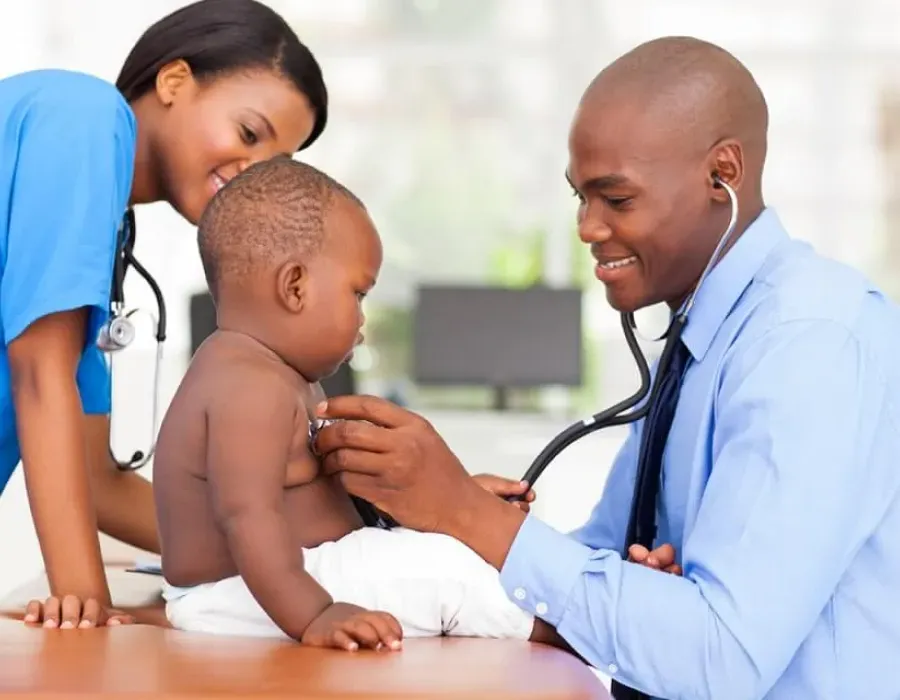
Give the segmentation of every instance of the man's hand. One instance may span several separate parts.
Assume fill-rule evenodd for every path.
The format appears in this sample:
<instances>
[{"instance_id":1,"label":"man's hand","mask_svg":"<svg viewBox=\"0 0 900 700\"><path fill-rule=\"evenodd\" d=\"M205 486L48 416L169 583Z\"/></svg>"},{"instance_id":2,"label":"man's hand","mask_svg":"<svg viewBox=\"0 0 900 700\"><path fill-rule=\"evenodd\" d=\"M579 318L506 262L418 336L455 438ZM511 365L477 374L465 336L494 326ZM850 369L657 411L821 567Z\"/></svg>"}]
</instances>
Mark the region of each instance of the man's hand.
<instances>
[{"instance_id":1,"label":"man's hand","mask_svg":"<svg viewBox=\"0 0 900 700\"><path fill-rule=\"evenodd\" d=\"M517 481L490 474L473 475L473 479L479 486L503 499L516 498L511 502L524 512L529 512L531 503L535 500L536 494L525 481Z\"/></svg>"},{"instance_id":2,"label":"man's hand","mask_svg":"<svg viewBox=\"0 0 900 700\"><path fill-rule=\"evenodd\" d=\"M105 607L95 599L88 599L83 602L75 596L67 595L61 599L53 596L46 599L43 603L39 600L32 600L27 605L24 619L26 623L42 624L45 628L81 629L104 626L112 626L135 623L135 618L131 615L111 607Z\"/></svg>"},{"instance_id":3,"label":"man's hand","mask_svg":"<svg viewBox=\"0 0 900 700\"><path fill-rule=\"evenodd\" d=\"M628 551L628 561L636 563L672 574L681 575L682 571L681 567L675 563L676 556L674 547L670 544L664 544L651 551L640 545L632 545Z\"/></svg>"},{"instance_id":4,"label":"man's hand","mask_svg":"<svg viewBox=\"0 0 900 700\"><path fill-rule=\"evenodd\" d=\"M443 532L474 491L483 497L484 491L472 478L432 426L423 418L386 400L374 397L353 395L332 398L320 405L316 417L336 421L318 429L314 446L327 474L337 474L348 492L366 500L404 526L426 532Z\"/></svg>"},{"instance_id":5,"label":"man's hand","mask_svg":"<svg viewBox=\"0 0 900 700\"><path fill-rule=\"evenodd\" d=\"M333 603L308 625L301 639L302 644L355 651L361 646L365 648L399 650L402 645L402 629L398 621L391 615L385 612L367 610L357 606L344 603Z\"/></svg>"}]
</instances>

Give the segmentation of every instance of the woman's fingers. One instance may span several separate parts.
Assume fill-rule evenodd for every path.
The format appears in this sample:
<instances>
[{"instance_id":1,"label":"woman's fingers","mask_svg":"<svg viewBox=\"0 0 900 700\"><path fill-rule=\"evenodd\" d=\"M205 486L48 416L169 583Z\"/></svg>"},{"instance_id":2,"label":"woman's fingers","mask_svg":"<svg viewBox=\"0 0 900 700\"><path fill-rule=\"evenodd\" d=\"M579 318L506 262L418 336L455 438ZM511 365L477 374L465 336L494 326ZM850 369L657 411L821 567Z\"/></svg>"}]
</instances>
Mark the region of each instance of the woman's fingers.
<instances>
[{"instance_id":1,"label":"woman's fingers","mask_svg":"<svg viewBox=\"0 0 900 700\"><path fill-rule=\"evenodd\" d=\"M32 600L27 605L25 610L24 621L27 623L36 623L41 621L43 612L43 606L40 600Z\"/></svg>"},{"instance_id":2,"label":"woman's fingers","mask_svg":"<svg viewBox=\"0 0 900 700\"><path fill-rule=\"evenodd\" d=\"M60 629L75 629L79 624L81 619L82 607L81 599L73 595L67 595L62 599Z\"/></svg>"},{"instance_id":3,"label":"woman's fingers","mask_svg":"<svg viewBox=\"0 0 900 700\"><path fill-rule=\"evenodd\" d=\"M50 597L43 603L43 613L42 618L44 627L53 628L59 627L61 614L61 600L57 597Z\"/></svg>"},{"instance_id":4,"label":"woman's fingers","mask_svg":"<svg viewBox=\"0 0 900 700\"><path fill-rule=\"evenodd\" d=\"M96 627L99 623L102 609L99 603L96 599L90 599L83 605L82 617L78 627L82 629Z\"/></svg>"}]
</instances>

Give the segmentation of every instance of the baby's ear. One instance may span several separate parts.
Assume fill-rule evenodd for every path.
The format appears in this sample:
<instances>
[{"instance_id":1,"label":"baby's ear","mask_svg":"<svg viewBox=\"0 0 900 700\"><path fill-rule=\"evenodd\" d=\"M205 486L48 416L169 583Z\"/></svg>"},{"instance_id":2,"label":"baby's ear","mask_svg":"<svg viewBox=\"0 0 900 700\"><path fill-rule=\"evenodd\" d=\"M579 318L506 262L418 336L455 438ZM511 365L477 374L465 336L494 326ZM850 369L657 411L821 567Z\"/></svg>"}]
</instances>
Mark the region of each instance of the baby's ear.
<instances>
[{"instance_id":1,"label":"baby's ear","mask_svg":"<svg viewBox=\"0 0 900 700\"><path fill-rule=\"evenodd\" d=\"M277 288L279 299L289 312L296 313L302 311L305 304L306 289L308 277L308 271L301 263L294 261L288 261L279 268L277 279Z\"/></svg>"}]
</instances>

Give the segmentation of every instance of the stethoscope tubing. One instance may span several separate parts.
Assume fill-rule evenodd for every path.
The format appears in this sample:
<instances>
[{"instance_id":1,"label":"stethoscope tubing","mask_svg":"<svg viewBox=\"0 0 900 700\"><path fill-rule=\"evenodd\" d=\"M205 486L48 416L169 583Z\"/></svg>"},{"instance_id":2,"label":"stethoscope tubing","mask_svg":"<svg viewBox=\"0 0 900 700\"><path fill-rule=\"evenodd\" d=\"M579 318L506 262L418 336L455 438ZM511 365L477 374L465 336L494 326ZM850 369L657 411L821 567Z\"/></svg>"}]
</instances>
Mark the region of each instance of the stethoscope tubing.
<instances>
[{"instance_id":1,"label":"stethoscope tubing","mask_svg":"<svg viewBox=\"0 0 900 700\"><path fill-rule=\"evenodd\" d=\"M637 392L620 402L602 411L569 426L553 438L536 457L521 479L532 487L555 458L565 449L584 437L601 429L636 422L645 417L658 393L659 380L670 365L675 348L681 337L688 320L688 315L705 280L721 256L737 225L739 209L736 193L729 185L717 177L716 184L724 189L729 197L731 208L730 220L697 283L681 307L673 316L665 333L660 338L666 340L657 368L656 379L651 383L651 374L647 360L640 348L635 333L636 325L632 312L621 313L621 323L626 342L640 373L641 383ZM645 403L638 409L633 408L646 399ZM517 500L521 497L512 497L508 500Z\"/></svg>"},{"instance_id":2,"label":"stethoscope tubing","mask_svg":"<svg viewBox=\"0 0 900 700\"><path fill-rule=\"evenodd\" d=\"M153 382L151 432L149 447L146 451L136 450L128 460L119 459L110 443L108 452L119 471L131 471L141 468L149 462L155 452L156 440L159 424L161 367L167 331L167 312L164 296L158 283L145 267L134 256L133 249L136 230L134 212L129 208L123 220L121 232L117 237L113 277L113 287L111 291L110 318L107 327L114 322L130 321L130 317L136 312L126 310L124 295L124 280L126 267L131 266L150 288L155 298L158 313L154 319L156 351ZM120 347L104 347L103 350L110 355L110 372L111 390L114 374L115 355L130 344L130 340ZM111 410L111 436L115 411Z\"/></svg>"}]
</instances>

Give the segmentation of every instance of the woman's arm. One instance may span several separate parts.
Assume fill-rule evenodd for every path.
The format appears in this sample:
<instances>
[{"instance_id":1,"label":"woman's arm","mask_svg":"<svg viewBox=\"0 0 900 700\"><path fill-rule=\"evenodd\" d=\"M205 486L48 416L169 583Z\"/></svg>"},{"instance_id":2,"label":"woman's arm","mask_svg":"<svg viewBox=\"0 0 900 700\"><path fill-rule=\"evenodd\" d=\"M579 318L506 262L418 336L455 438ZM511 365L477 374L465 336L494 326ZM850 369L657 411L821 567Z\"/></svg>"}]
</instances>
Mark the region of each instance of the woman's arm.
<instances>
[{"instance_id":1,"label":"woman's arm","mask_svg":"<svg viewBox=\"0 0 900 700\"><path fill-rule=\"evenodd\" d=\"M84 600L95 598L101 605L110 606L111 600L102 565L95 514L87 468L87 447L82 409L75 377L78 363L85 342L86 310L74 310L44 316L33 323L9 345L8 349L17 427L30 506L42 552L52 595L74 595Z\"/></svg>"},{"instance_id":2,"label":"woman's arm","mask_svg":"<svg viewBox=\"0 0 900 700\"><path fill-rule=\"evenodd\" d=\"M107 535L134 547L156 554L160 554L160 549L152 484L138 473L131 471L121 471L116 468L109 453L110 421L108 415L88 415L84 418L88 453L88 467L90 471L99 530Z\"/></svg>"},{"instance_id":3,"label":"woman's arm","mask_svg":"<svg viewBox=\"0 0 900 700\"><path fill-rule=\"evenodd\" d=\"M81 373L87 349L92 347L108 314L116 233L129 199L133 173L136 125L133 113L113 85L82 74L60 72L44 77L23 100L10 154L15 168L9 191L0 194L8 198L5 257L0 286L0 320L9 358L17 430L28 496L53 596L62 597L63 623L105 623L110 597L101 561L96 512L88 466L88 444L85 428L86 397L92 401L90 413L100 409L93 395L108 397L108 382Z\"/></svg>"}]
</instances>

